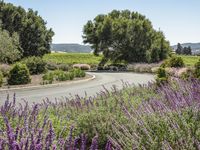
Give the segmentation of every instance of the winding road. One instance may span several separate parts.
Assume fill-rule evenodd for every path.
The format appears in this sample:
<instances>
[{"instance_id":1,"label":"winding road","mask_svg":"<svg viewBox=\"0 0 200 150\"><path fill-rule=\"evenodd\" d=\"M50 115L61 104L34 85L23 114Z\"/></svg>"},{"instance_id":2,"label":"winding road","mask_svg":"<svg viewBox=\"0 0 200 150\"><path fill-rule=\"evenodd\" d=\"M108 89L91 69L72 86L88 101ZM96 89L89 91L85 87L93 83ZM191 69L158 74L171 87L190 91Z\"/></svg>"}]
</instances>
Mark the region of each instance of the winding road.
<instances>
[{"instance_id":1,"label":"winding road","mask_svg":"<svg viewBox=\"0 0 200 150\"><path fill-rule=\"evenodd\" d=\"M154 75L148 74L127 73L91 73L91 72L87 74L89 74L95 76L95 79L85 82L77 82L70 84L64 84L57 86L47 87L43 88L23 89L4 91L0 91L0 105L2 105L6 99L8 93L11 97L15 92L16 94L16 98L18 103L24 99L28 101L29 103L38 102L42 102L42 100L48 97L50 101L54 101L56 97L57 99L61 98L67 96L67 97L76 95L77 94L80 96L85 96L85 93L87 93L87 96L92 96L94 95L103 89L103 85L108 89L110 89L114 84L118 89L122 88L122 80L123 82L127 82L130 84L135 84L135 85L148 83L150 81L154 80Z\"/></svg>"}]
</instances>

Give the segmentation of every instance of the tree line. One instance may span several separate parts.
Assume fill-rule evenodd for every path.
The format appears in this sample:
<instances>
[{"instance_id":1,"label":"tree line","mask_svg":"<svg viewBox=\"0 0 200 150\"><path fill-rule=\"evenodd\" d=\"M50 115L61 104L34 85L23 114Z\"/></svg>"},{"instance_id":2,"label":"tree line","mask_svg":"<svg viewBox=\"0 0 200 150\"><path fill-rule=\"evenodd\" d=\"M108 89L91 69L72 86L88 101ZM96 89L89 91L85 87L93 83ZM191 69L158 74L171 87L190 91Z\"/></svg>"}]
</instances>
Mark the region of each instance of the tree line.
<instances>
[{"instance_id":1,"label":"tree line","mask_svg":"<svg viewBox=\"0 0 200 150\"><path fill-rule=\"evenodd\" d=\"M190 46L186 47L182 47L180 43L178 43L177 46L176 53L178 54L191 55L192 55L192 50Z\"/></svg>"},{"instance_id":2,"label":"tree line","mask_svg":"<svg viewBox=\"0 0 200 150\"><path fill-rule=\"evenodd\" d=\"M46 24L47 24L43 19L41 16L39 16L38 12L31 9L26 10L20 6L17 7L10 3L4 3L6 2L0 0L0 52L1 58L0 56L0 61L6 63L11 63L22 58L32 56L42 56L47 53L50 53L50 48L52 40L54 33L51 29L47 29ZM12 57L9 56L11 55Z\"/></svg>"},{"instance_id":3,"label":"tree line","mask_svg":"<svg viewBox=\"0 0 200 150\"><path fill-rule=\"evenodd\" d=\"M156 31L153 27L151 22L146 17L142 15L137 12L132 12L128 10L118 11L119 10L114 10L107 14L101 14L95 17L94 20L89 20L86 24L83 29L83 35L84 43L89 43L94 50L94 54L97 55L103 53L104 57L102 60L101 65L105 64L109 60L116 62L120 61L133 62L157 62L167 58L171 50L169 42L166 40L164 35L162 31Z\"/></svg>"}]
</instances>

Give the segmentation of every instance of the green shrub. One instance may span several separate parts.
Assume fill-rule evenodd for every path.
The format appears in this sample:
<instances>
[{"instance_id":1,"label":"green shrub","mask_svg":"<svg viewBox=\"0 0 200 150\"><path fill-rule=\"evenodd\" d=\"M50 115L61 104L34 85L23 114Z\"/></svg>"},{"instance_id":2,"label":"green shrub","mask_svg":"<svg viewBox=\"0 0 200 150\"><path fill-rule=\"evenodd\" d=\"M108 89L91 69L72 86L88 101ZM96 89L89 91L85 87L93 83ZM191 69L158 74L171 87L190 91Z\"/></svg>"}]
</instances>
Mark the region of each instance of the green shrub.
<instances>
[{"instance_id":1,"label":"green shrub","mask_svg":"<svg viewBox=\"0 0 200 150\"><path fill-rule=\"evenodd\" d=\"M85 77L86 74L85 71L82 70L78 68L74 69L70 70L72 71L69 71L74 73L74 77L79 77L77 78L81 77Z\"/></svg>"},{"instance_id":2,"label":"green shrub","mask_svg":"<svg viewBox=\"0 0 200 150\"><path fill-rule=\"evenodd\" d=\"M14 85L27 84L31 82L30 74L28 69L26 65L21 63L16 63L12 68L9 73L8 80L8 84L10 85Z\"/></svg>"},{"instance_id":3,"label":"green shrub","mask_svg":"<svg viewBox=\"0 0 200 150\"><path fill-rule=\"evenodd\" d=\"M41 57L37 57L33 56L34 57L29 57L24 59L22 62L22 63L26 64L29 69L30 73L30 74L34 75L32 74L40 74L45 72L46 68L46 64L47 64Z\"/></svg>"},{"instance_id":4,"label":"green shrub","mask_svg":"<svg viewBox=\"0 0 200 150\"><path fill-rule=\"evenodd\" d=\"M176 57L174 56L170 58L168 63L168 67L173 67L177 68L180 67L184 67L185 66L182 58L180 57Z\"/></svg>"},{"instance_id":5,"label":"green shrub","mask_svg":"<svg viewBox=\"0 0 200 150\"><path fill-rule=\"evenodd\" d=\"M52 84L54 80L54 76L53 72L48 72L44 74L42 78L43 78L43 84Z\"/></svg>"},{"instance_id":6,"label":"green shrub","mask_svg":"<svg viewBox=\"0 0 200 150\"><path fill-rule=\"evenodd\" d=\"M166 82L167 82L168 78L168 76L165 70L165 68L160 67L157 71L157 75L156 80L157 84L162 84Z\"/></svg>"},{"instance_id":7,"label":"green shrub","mask_svg":"<svg viewBox=\"0 0 200 150\"><path fill-rule=\"evenodd\" d=\"M3 74L0 70L0 88L2 86L3 82Z\"/></svg>"},{"instance_id":8,"label":"green shrub","mask_svg":"<svg viewBox=\"0 0 200 150\"><path fill-rule=\"evenodd\" d=\"M54 70L54 74L53 72L55 80L59 81L63 81L70 80L70 79L69 75L65 72L61 70L56 70L55 72Z\"/></svg>"},{"instance_id":9,"label":"green shrub","mask_svg":"<svg viewBox=\"0 0 200 150\"><path fill-rule=\"evenodd\" d=\"M61 70L54 70L56 71L48 72L47 73L43 75L43 84L52 84L54 80L58 81L62 81L73 80L74 78L74 73L72 72L65 72Z\"/></svg>"},{"instance_id":10,"label":"green shrub","mask_svg":"<svg viewBox=\"0 0 200 150\"><path fill-rule=\"evenodd\" d=\"M195 65L194 75L195 77L200 79L200 59Z\"/></svg>"}]
</instances>

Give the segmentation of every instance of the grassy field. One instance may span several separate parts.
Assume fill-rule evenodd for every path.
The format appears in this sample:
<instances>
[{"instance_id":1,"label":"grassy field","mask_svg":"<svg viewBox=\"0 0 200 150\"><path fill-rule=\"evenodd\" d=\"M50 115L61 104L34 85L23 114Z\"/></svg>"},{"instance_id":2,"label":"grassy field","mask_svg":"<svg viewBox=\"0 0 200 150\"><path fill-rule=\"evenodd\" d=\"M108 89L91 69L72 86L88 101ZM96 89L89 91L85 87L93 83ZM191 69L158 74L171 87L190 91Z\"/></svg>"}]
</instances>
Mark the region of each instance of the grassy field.
<instances>
[{"instance_id":1,"label":"grassy field","mask_svg":"<svg viewBox=\"0 0 200 150\"><path fill-rule=\"evenodd\" d=\"M188 66L194 66L195 62L196 64L200 58L200 56L190 56L182 55L178 55L181 56L183 60L187 67Z\"/></svg>"},{"instance_id":2,"label":"grassy field","mask_svg":"<svg viewBox=\"0 0 200 150\"><path fill-rule=\"evenodd\" d=\"M82 63L86 64L95 65L99 64L100 60L101 60L102 56L94 56L93 54L81 53L51 53L53 54L48 54L44 56L44 58L46 61L58 64L67 64L69 65ZM186 65L187 66L194 66L194 65L200 58L200 56L193 56L177 55L181 57Z\"/></svg>"},{"instance_id":3,"label":"grassy field","mask_svg":"<svg viewBox=\"0 0 200 150\"><path fill-rule=\"evenodd\" d=\"M92 55L94 54L78 53L51 53L53 54L48 54L44 56L44 59L49 62L57 63L58 64L62 63L63 64L70 64L68 65L75 64L83 63L88 64L98 64L100 61L102 57L101 56L97 56L99 57Z\"/></svg>"}]
</instances>

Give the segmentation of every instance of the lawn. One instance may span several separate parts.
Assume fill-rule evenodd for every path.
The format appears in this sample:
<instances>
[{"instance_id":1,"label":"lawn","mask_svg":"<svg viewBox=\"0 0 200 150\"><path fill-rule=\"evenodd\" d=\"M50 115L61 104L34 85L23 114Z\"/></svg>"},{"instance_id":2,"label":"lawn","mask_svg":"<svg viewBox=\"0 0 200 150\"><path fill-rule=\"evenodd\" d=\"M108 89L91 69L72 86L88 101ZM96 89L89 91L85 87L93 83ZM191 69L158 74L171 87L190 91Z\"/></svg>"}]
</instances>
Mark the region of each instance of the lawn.
<instances>
[{"instance_id":1,"label":"lawn","mask_svg":"<svg viewBox=\"0 0 200 150\"><path fill-rule=\"evenodd\" d=\"M194 66L195 62L196 64L200 58L200 56L193 56L179 55L181 56L183 60L187 67L188 66Z\"/></svg>"},{"instance_id":2,"label":"lawn","mask_svg":"<svg viewBox=\"0 0 200 150\"><path fill-rule=\"evenodd\" d=\"M48 54L44 56L44 59L49 62L60 64L67 64L71 65L72 64L76 64L83 63L93 65L93 64L97 65L100 61L102 57L100 56L94 56L93 54L79 53L51 53L53 54Z\"/></svg>"}]
</instances>

